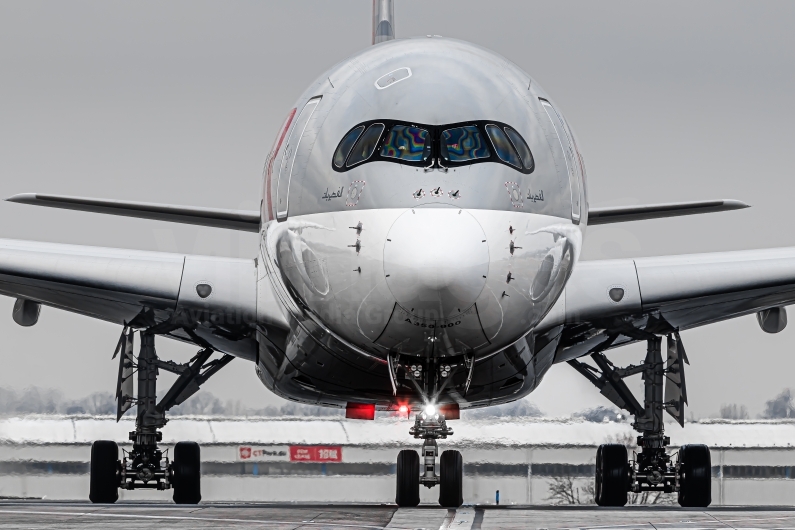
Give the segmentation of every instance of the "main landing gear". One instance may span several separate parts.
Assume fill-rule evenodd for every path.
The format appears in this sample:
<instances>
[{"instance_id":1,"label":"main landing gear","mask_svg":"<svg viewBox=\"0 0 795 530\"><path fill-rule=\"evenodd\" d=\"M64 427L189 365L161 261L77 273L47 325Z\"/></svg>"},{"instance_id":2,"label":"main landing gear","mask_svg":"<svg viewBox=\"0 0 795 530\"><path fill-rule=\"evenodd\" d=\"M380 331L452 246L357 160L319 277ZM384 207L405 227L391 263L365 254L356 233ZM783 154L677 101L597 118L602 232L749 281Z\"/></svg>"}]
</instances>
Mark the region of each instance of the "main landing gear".
<instances>
[{"instance_id":1,"label":"main landing gear","mask_svg":"<svg viewBox=\"0 0 795 530\"><path fill-rule=\"evenodd\" d=\"M707 507L711 502L711 463L709 447L702 445L685 445L673 456L665 451L671 440L664 435L663 408L684 427L684 410L687 400L683 363L689 363L678 332L667 337L667 367L663 361L661 351L661 337L647 337L647 353L643 365L615 368L601 352L591 355L598 369L574 359L568 362L600 389L602 394L617 406L635 415L633 428L641 433L637 440L641 452L629 460L626 446L621 444L604 444L598 448L596 457L595 502L601 506L624 506L628 501L628 493L647 491L671 493L677 492L679 505L689 507ZM634 397L622 379L639 372L643 377L645 391L643 407Z\"/></svg>"},{"instance_id":2,"label":"main landing gear","mask_svg":"<svg viewBox=\"0 0 795 530\"><path fill-rule=\"evenodd\" d=\"M167 422L165 414L170 408L183 402L196 392L205 381L234 358L229 355L207 363L214 350L203 349L187 365L158 360L154 345L154 331L142 331L140 352L136 364L132 353L133 332L124 331L117 352L122 349L117 390L118 408L117 421L134 402L137 406L135 430L129 434L134 447L120 459L117 442L103 440L94 442L91 449L90 490L89 498L94 503L113 503L118 500L120 488L130 490L144 488L162 490L173 489L173 501L178 504L197 504L201 499L200 476L200 448L196 442L180 442L175 445L171 463L158 446L162 438L161 430ZM156 404L156 382L159 368L178 374L178 378L160 402ZM132 398L132 375L137 366L138 398Z\"/></svg>"},{"instance_id":3,"label":"main landing gear","mask_svg":"<svg viewBox=\"0 0 795 530\"><path fill-rule=\"evenodd\" d=\"M443 451L439 460L439 475L435 472L436 458L440 455L436 439L443 439L453 434L453 430L446 425L445 416L431 406L416 416L414 425L409 431L415 438L424 440L422 448L422 464L416 450L402 450L397 456L397 475L396 504L401 507L416 507L420 501L419 489L421 484L428 488L440 485L439 503L442 507L457 508L463 504L463 461L460 451L450 450Z\"/></svg>"}]
</instances>

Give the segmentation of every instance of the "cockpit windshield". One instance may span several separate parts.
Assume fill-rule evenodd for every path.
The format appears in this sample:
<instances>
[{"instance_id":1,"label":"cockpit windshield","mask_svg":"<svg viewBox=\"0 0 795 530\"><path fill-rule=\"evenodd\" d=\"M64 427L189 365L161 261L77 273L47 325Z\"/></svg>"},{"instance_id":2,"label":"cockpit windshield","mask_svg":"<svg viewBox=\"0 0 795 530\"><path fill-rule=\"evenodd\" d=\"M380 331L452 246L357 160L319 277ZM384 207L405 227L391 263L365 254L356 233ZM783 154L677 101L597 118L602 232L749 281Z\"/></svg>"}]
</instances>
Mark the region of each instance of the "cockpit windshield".
<instances>
[{"instance_id":1,"label":"cockpit windshield","mask_svg":"<svg viewBox=\"0 0 795 530\"><path fill-rule=\"evenodd\" d=\"M418 127L403 125L394 125L387 134L381 152L381 156L383 157L415 162L418 161L426 160L430 157L431 149L431 143L428 130Z\"/></svg>"},{"instance_id":2,"label":"cockpit windshield","mask_svg":"<svg viewBox=\"0 0 795 530\"><path fill-rule=\"evenodd\" d=\"M531 173L534 168L533 157L527 144L516 130L502 123L491 121L479 121L437 126L413 124L388 120L374 120L359 124L349 130L340 142L333 156L332 167L335 171L342 172L364 163L383 161L431 169L435 167L445 169L485 162L493 162L505 165L523 173Z\"/></svg>"},{"instance_id":3,"label":"cockpit windshield","mask_svg":"<svg viewBox=\"0 0 795 530\"><path fill-rule=\"evenodd\" d=\"M486 125L486 130L498 155L501 160L515 167L521 167L521 160L515 149L505 133L501 128L493 124Z\"/></svg>"},{"instance_id":4,"label":"cockpit windshield","mask_svg":"<svg viewBox=\"0 0 795 530\"><path fill-rule=\"evenodd\" d=\"M463 162L490 157L490 152L484 140L476 126L472 125L443 130L442 135L442 141L440 142L441 156L445 161L452 162Z\"/></svg>"},{"instance_id":5,"label":"cockpit windshield","mask_svg":"<svg viewBox=\"0 0 795 530\"><path fill-rule=\"evenodd\" d=\"M351 153L348 158L347 167L353 166L368 160L374 152L385 126L381 123L375 123L370 125L355 145Z\"/></svg>"}]
</instances>

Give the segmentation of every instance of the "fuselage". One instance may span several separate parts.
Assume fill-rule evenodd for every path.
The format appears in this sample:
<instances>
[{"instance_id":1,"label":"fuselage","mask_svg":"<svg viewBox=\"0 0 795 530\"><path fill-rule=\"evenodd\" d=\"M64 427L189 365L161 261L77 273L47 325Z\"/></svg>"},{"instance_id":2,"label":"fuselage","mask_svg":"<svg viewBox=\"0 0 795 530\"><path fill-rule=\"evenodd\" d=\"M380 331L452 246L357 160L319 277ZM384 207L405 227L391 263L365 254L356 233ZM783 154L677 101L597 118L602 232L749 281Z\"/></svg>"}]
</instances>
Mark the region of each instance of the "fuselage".
<instances>
[{"instance_id":1,"label":"fuselage","mask_svg":"<svg viewBox=\"0 0 795 530\"><path fill-rule=\"evenodd\" d=\"M533 330L557 300L579 256L588 214L584 166L572 133L559 110L530 76L502 57L466 42L435 37L387 41L340 63L318 78L298 99L278 133L264 169L259 280L271 286L291 327L287 336L272 337L260 330L258 372L264 383L280 395L300 401L338 405L348 402L376 403L380 408L422 402L421 387L434 394L439 403L455 401L464 407L514 400L533 390L553 361L554 346L536 343ZM427 372L413 378L412 359ZM404 367L389 375L394 363Z\"/></svg>"}]
</instances>

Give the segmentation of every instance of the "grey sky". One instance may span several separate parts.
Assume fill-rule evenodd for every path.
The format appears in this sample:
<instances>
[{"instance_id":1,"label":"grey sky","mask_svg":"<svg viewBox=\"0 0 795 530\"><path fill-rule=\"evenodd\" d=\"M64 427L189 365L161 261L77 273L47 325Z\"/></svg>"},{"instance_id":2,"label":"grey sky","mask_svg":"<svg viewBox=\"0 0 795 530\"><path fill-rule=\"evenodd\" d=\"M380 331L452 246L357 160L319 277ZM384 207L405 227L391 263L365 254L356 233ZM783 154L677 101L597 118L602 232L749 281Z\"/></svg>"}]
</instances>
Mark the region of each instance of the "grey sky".
<instances>
[{"instance_id":1,"label":"grey sky","mask_svg":"<svg viewBox=\"0 0 795 530\"><path fill-rule=\"evenodd\" d=\"M268 2L252 1L42 2L0 1L0 197L30 191L231 208L257 208L263 161L284 115L303 88L325 69L370 43L370 1L358 0ZM571 2L483 1L428 2L396 0L397 36L436 34L468 40L497 51L530 73L557 101L575 130L587 163L591 206L736 197L754 205L751 210L589 229L584 259L641 256L795 245L789 221L793 189L790 158L795 139L795 33L795 2ZM715 413L722 402L743 402L754 415L776 391L795 384L795 325L776 336L765 335L751 316L682 334L692 363L688 375L691 409L697 416ZM114 388L116 365L110 359L120 328L46 308L36 328L19 328L10 319L13 300L0 297L1 385L19 388L32 384L61 388L69 397ZM248 257L256 252L256 235L0 203L0 237ZM558 414L607 403L568 366L557 366L531 398L546 412ZM220 397L260 404L278 402L255 378L252 365L237 360L205 386ZM161 339L159 354L185 360L194 348ZM642 347L630 347L612 355L621 362L638 361Z\"/></svg>"}]
</instances>

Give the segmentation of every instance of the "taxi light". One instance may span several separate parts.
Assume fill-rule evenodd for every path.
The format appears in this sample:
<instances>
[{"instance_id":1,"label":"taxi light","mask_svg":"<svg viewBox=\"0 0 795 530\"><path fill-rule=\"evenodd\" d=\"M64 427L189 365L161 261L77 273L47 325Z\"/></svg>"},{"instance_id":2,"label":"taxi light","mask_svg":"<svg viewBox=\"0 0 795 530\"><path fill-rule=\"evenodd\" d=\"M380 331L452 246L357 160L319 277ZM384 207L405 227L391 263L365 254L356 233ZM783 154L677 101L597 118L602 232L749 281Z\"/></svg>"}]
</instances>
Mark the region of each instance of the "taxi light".
<instances>
[{"instance_id":1,"label":"taxi light","mask_svg":"<svg viewBox=\"0 0 795 530\"><path fill-rule=\"evenodd\" d=\"M348 402L346 408L346 418L351 419L374 420L375 414L375 404L357 403Z\"/></svg>"}]
</instances>

